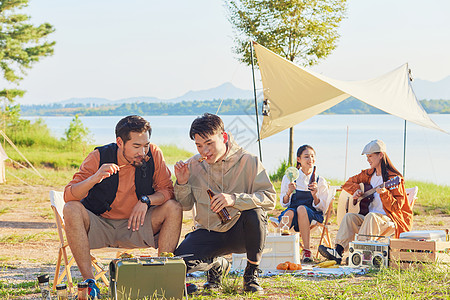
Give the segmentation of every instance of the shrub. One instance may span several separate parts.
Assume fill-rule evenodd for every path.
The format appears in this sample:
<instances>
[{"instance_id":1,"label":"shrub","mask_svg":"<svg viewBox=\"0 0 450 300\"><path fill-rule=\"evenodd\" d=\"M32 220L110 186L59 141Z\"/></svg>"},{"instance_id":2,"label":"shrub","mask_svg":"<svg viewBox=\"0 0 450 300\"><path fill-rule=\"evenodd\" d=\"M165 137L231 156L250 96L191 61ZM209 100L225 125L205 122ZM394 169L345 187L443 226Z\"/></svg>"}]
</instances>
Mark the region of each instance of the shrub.
<instances>
[{"instance_id":1,"label":"shrub","mask_svg":"<svg viewBox=\"0 0 450 300\"><path fill-rule=\"evenodd\" d=\"M283 160L278 168L275 173L269 175L269 177L272 182L277 181L281 181L283 177L285 174L286 169L289 167L287 160Z\"/></svg>"}]
</instances>

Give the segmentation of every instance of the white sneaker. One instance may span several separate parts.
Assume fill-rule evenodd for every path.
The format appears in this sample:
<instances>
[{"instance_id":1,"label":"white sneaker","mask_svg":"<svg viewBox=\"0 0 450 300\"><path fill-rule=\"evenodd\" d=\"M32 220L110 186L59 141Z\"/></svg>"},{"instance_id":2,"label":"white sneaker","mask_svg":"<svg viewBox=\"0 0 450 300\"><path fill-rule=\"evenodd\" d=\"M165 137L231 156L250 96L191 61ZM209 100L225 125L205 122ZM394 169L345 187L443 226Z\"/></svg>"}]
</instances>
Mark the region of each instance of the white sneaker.
<instances>
[{"instance_id":1,"label":"white sneaker","mask_svg":"<svg viewBox=\"0 0 450 300\"><path fill-rule=\"evenodd\" d=\"M269 220L272 225L277 228L279 227L279 222L278 218L273 217L269 217Z\"/></svg>"}]
</instances>

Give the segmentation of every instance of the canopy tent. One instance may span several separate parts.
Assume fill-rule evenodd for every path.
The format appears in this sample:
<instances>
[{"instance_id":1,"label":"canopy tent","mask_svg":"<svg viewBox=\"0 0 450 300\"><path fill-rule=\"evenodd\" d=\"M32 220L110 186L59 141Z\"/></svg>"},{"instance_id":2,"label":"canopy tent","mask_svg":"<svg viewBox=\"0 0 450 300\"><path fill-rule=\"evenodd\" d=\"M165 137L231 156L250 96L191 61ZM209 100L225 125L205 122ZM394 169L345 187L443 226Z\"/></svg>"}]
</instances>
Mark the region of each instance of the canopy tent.
<instances>
[{"instance_id":1,"label":"canopy tent","mask_svg":"<svg viewBox=\"0 0 450 300\"><path fill-rule=\"evenodd\" d=\"M351 96L388 113L419 125L444 132L439 126L432 121L417 99L410 84L408 65L406 64L384 75L374 79L361 81L344 81L332 79L305 69L287 60L258 44L254 43L255 50L261 74L265 101L269 100L270 113L264 116L260 134L263 139L293 126L326 110Z\"/></svg>"}]
</instances>

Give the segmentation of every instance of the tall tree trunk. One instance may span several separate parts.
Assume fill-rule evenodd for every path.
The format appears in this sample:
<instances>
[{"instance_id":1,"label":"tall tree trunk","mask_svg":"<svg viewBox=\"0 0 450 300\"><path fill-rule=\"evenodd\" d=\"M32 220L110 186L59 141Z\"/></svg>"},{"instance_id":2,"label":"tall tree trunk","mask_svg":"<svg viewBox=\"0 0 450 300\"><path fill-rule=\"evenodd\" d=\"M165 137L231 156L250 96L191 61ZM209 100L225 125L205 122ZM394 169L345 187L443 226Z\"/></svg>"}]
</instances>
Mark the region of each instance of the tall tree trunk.
<instances>
[{"instance_id":1,"label":"tall tree trunk","mask_svg":"<svg viewBox=\"0 0 450 300\"><path fill-rule=\"evenodd\" d=\"M290 166L294 166L294 160L293 149L294 131L292 126L289 130L289 152L288 165Z\"/></svg>"}]
</instances>

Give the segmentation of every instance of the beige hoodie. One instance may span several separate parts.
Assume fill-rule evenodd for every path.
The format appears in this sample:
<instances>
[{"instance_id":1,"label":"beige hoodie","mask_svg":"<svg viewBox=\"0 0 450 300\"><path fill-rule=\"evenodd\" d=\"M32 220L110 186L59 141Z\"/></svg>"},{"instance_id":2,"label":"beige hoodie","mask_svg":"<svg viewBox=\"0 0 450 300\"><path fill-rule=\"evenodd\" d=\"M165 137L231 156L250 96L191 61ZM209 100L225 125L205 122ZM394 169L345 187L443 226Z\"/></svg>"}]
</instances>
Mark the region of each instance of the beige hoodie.
<instances>
[{"instance_id":1,"label":"beige hoodie","mask_svg":"<svg viewBox=\"0 0 450 300\"><path fill-rule=\"evenodd\" d=\"M206 161L198 162L200 154L195 155L189 162L190 177L187 184L181 185L176 182L174 187L175 197L182 205L184 210L190 210L195 203L197 213L195 218L199 228L220 232L226 232L236 223L240 216L240 211L261 207L265 211L273 209L275 206L276 192L268 176L267 172L258 158L240 147L229 134L228 150L225 156L222 160L210 165ZM211 210L209 197L206 191L209 187L215 194L220 193L231 194L235 201L234 207L226 207L232 219L225 224L221 224L219 216Z\"/></svg>"}]
</instances>

